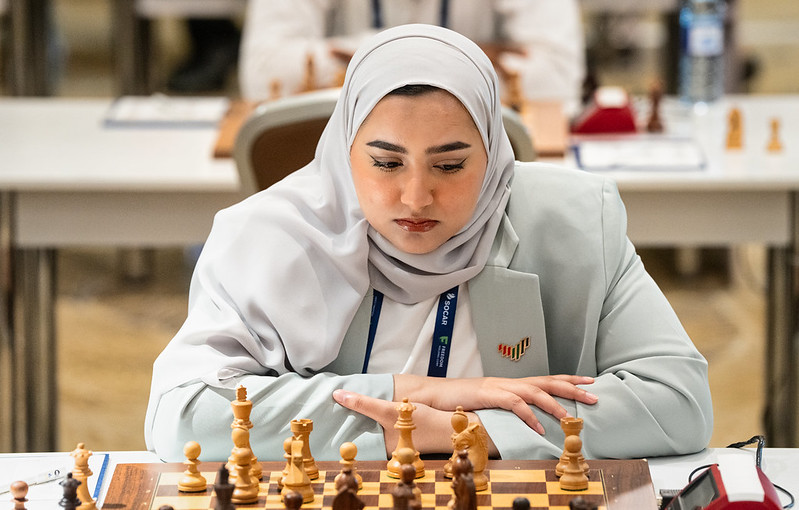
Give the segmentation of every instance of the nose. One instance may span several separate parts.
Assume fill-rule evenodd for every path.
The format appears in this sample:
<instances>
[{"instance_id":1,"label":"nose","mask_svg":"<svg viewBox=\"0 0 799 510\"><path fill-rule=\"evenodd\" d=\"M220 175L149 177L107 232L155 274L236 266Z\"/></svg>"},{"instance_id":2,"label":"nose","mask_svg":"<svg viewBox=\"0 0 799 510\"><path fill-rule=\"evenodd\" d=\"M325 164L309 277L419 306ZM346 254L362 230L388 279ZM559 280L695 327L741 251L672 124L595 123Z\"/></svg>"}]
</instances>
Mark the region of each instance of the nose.
<instances>
[{"instance_id":1,"label":"nose","mask_svg":"<svg viewBox=\"0 0 799 510\"><path fill-rule=\"evenodd\" d=\"M420 211L433 203L434 195L434 186L433 177L429 173L422 169L413 169L406 173L406 178L401 191L401 202L413 211Z\"/></svg>"}]
</instances>

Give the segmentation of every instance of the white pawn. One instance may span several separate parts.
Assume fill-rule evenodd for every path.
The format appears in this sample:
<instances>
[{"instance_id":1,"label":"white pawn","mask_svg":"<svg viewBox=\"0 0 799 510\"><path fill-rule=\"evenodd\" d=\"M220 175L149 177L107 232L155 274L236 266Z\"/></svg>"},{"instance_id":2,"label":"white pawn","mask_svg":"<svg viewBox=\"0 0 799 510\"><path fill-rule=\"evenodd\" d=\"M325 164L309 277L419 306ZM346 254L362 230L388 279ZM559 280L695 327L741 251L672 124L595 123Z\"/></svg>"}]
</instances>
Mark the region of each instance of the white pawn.
<instances>
[{"instance_id":1,"label":"white pawn","mask_svg":"<svg viewBox=\"0 0 799 510\"><path fill-rule=\"evenodd\" d=\"M200 463L198 459L201 452L201 447L196 441L188 441L184 447L184 454L187 459L184 463L187 467L178 483L178 490L182 492L201 492L207 489L207 480L201 475L198 467Z\"/></svg>"},{"instance_id":2,"label":"white pawn","mask_svg":"<svg viewBox=\"0 0 799 510\"><path fill-rule=\"evenodd\" d=\"M252 453L250 449L235 447L231 456L235 459L236 478L235 485L231 501L236 504L245 504L254 503L258 500L259 488L259 483L250 476Z\"/></svg>"}]
</instances>

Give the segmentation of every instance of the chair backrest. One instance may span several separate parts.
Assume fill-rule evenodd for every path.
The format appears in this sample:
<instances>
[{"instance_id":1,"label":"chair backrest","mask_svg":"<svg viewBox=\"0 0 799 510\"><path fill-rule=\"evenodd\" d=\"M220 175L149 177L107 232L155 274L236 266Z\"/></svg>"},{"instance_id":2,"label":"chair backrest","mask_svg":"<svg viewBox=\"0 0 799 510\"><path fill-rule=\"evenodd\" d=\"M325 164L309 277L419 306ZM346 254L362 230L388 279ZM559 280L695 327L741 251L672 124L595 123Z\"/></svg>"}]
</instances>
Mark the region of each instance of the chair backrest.
<instances>
[{"instance_id":1,"label":"chair backrest","mask_svg":"<svg viewBox=\"0 0 799 510\"><path fill-rule=\"evenodd\" d=\"M243 190L247 195L267 188L290 173L302 167L312 160L320 136L335 106L340 90L335 88L299 94L261 104L250 115L242 126L235 140L233 155L238 169ZM522 161L533 161L536 155L529 132L518 114L509 108L503 108L503 121L517 160Z\"/></svg>"},{"instance_id":2,"label":"chair backrest","mask_svg":"<svg viewBox=\"0 0 799 510\"><path fill-rule=\"evenodd\" d=\"M323 130L334 109L340 90L333 88L299 94L260 104L250 115L241 127L234 144L234 157L244 192L250 194L265 189L292 172L304 166L313 159L316 146Z\"/></svg>"}]
</instances>

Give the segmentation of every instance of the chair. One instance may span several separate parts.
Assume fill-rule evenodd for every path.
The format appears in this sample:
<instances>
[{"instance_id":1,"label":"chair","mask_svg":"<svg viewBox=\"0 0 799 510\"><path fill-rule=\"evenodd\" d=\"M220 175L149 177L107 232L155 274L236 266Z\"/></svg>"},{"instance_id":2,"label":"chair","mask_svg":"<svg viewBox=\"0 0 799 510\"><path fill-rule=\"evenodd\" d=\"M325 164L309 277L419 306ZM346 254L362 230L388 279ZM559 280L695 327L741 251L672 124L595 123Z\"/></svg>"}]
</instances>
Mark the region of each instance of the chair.
<instances>
[{"instance_id":1,"label":"chair","mask_svg":"<svg viewBox=\"0 0 799 510\"><path fill-rule=\"evenodd\" d=\"M330 88L291 96L261 104L250 115L241 127L234 144L233 155L238 169L243 191L248 195L267 188L287 175L305 165L313 159L317 143L339 97L340 89Z\"/></svg>"},{"instance_id":2,"label":"chair","mask_svg":"<svg viewBox=\"0 0 799 510\"><path fill-rule=\"evenodd\" d=\"M300 168L312 160L318 140L338 100L340 89L332 88L295 95L261 104L253 111L241 127L234 144L233 155L239 172L243 192L248 195L265 189L295 170ZM503 108L503 121L516 157L519 161L533 161L536 155L529 132L518 114L509 108Z\"/></svg>"}]
</instances>

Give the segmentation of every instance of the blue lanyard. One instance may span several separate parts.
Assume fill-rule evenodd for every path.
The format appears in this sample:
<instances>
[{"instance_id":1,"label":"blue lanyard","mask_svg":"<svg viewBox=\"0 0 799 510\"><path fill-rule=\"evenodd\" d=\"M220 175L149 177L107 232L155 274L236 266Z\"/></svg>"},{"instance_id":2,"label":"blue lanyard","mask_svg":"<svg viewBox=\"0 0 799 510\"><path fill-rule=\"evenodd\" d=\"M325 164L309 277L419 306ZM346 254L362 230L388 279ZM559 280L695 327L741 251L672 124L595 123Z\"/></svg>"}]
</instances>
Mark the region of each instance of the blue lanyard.
<instances>
[{"instance_id":1,"label":"blue lanyard","mask_svg":"<svg viewBox=\"0 0 799 510\"><path fill-rule=\"evenodd\" d=\"M428 376L435 377L446 377L449 355L451 348L458 292L458 286L456 286L440 295L428 368ZM367 373L368 366L375 337L384 295L375 289L373 296L370 324L362 373Z\"/></svg>"},{"instance_id":2,"label":"blue lanyard","mask_svg":"<svg viewBox=\"0 0 799 510\"><path fill-rule=\"evenodd\" d=\"M372 0L372 24L374 29L379 30L384 28L381 5L380 0ZM444 27L448 27L448 12L449 0L441 0L440 17L439 26Z\"/></svg>"}]
</instances>

